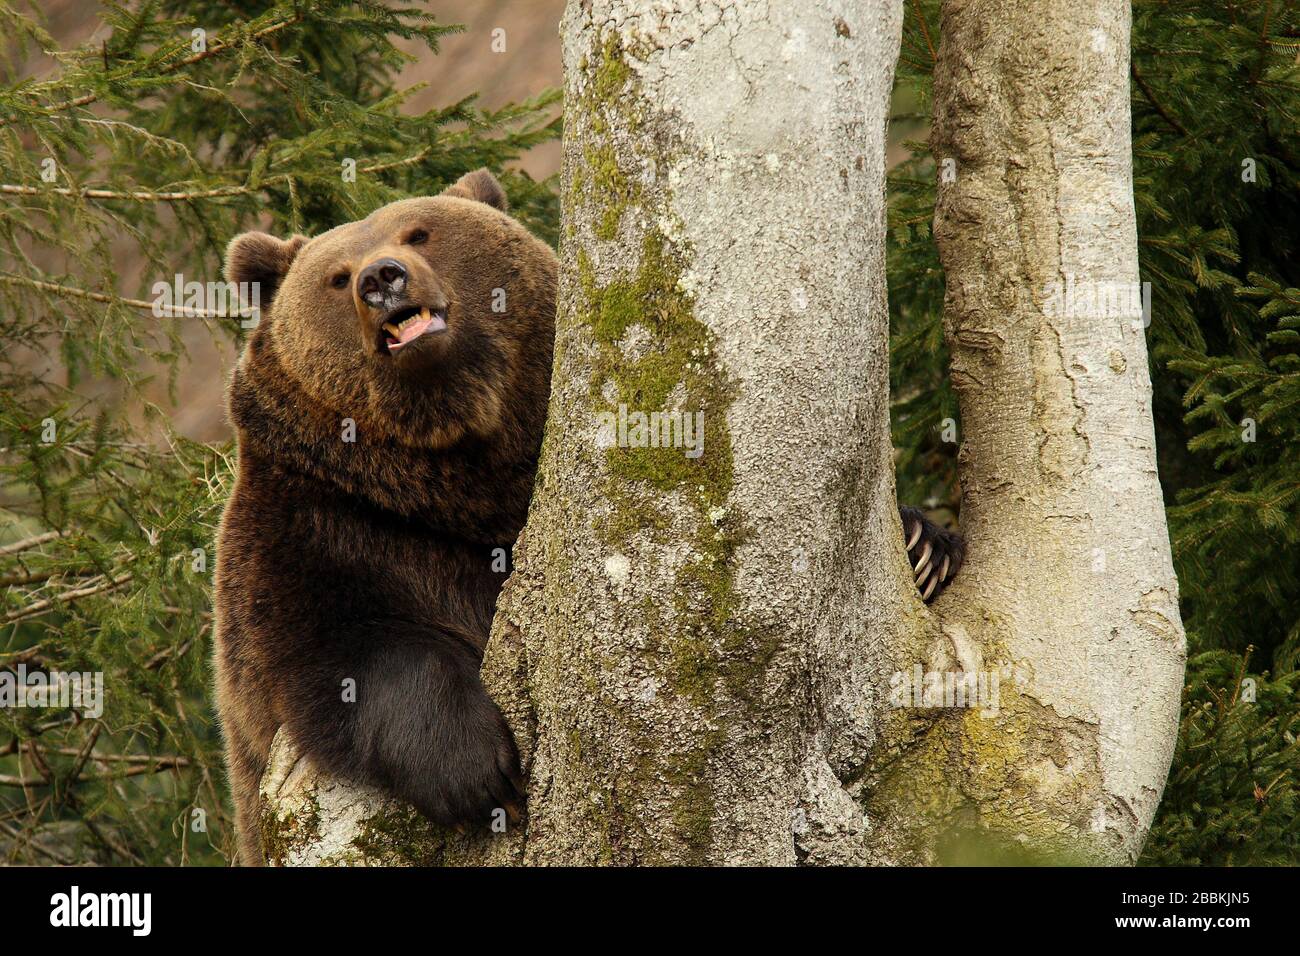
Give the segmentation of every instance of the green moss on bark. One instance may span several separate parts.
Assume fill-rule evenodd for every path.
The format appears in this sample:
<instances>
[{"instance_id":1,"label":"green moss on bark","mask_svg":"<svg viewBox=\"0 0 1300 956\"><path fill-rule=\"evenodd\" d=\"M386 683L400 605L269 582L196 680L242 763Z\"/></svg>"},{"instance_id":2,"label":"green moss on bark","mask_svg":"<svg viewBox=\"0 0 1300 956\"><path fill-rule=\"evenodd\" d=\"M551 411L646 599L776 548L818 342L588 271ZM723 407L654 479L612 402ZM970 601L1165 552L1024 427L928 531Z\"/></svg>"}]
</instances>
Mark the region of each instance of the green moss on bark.
<instances>
[{"instance_id":1,"label":"green moss on bark","mask_svg":"<svg viewBox=\"0 0 1300 956\"><path fill-rule=\"evenodd\" d=\"M449 844L446 835L411 807L385 809L361 822L351 844L366 860L386 865L409 866L447 865Z\"/></svg>"},{"instance_id":2,"label":"green moss on bark","mask_svg":"<svg viewBox=\"0 0 1300 956\"><path fill-rule=\"evenodd\" d=\"M313 798L307 798L305 808L301 812L290 811L280 814L263 804L258 819L264 859L267 865L283 866L294 848L307 846L319 839L320 813L319 806Z\"/></svg>"},{"instance_id":3,"label":"green moss on bark","mask_svg":"<svg viewBox=\"0 0 1300 956\"><path fill-rule=\"evenodd\" d=\"M1108 805L1100 768L1096 727L1080 719L1064 717L1022 693L1002 685L997 715L989 717L976 708L905 708L891 712L884 727L884 745L879 748L866 775L866 808L872 818L891 821L891 830L901 843L902 859L916 863L1054 865L1105 861L1104 833L1095 828L1097 808Z\"/></svg>"},{"instance_id":4,"label":"green moss on bark","mask_svg":"<svg viewBox=\"0 0 1300 956\"><path fill-rule=\"evenodd\" d=\"M702 413L703 454L691 458L683 448L610 446L605 452L605 495L612 507L597 529L611 550L635 553L639 543L652 542L668 551L690 545L676 574L670 609L651 608L649 660L657 662L661 683L694 711L708 728L686 753L646 757L643 786L667 785L673 795L670 817L688 859L706 861L715 812L709 764L727 736L723 730L735 707L719 705L719 697L752 696L775 645L741 624L734 586L738 551L747 533L744 515L731 500L734 482L732 446L727 416L735 389L716 360L714 333L696 317L695 301L684 284L693 252L680 235L666 183L674 158L674 131L642 99L623 41L612 32L597 40L586 60L587 81L565 120L584 142L582 168L571 171L569 197L589 227L586 246L577 250L577 315L597 348L588 388L593 412L617 414L620 404L636 412ZM625 264L620 270L607 267L608 255ZM607 257L599 244L612 245ZM640 236L629 249L628 236Z\"/></svg>"}]
</instances>

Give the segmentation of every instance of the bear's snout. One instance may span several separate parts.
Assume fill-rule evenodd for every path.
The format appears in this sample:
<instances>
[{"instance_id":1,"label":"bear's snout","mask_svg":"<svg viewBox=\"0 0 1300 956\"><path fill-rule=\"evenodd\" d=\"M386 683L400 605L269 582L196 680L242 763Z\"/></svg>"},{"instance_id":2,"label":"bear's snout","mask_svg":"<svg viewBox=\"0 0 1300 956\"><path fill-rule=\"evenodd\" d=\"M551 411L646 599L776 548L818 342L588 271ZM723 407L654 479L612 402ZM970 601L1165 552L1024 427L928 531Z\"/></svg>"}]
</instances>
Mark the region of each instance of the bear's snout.
<instances>
[{"instance_id":1,"label":"bear's snout","mask_svg":"<svg viewBox=\"0 0 1300 956\"><path fill-rule=\"evenodd\" d=\"M406 287L408 272L407 267L397 259L390 257L385 257L376 260L362 269L357 276L357 291L360 298L371 307L382 307L386 301L401 296Z\"/></svg>"},{"instance_id":2,"label":"bear's snout","mask_svg":"<svg viewBox=\"0 0 1300 956\"><path fill-rule=\"evenodd\" d=\"M379 355L387 357L411 345L418 339L431 338L447 331L447 299L436 276L427 263L420 256L406 256L398 249L382 249L371 252L371 258L357 273L354 280L354 295L364 338L370 339Z\"/></svg>"}]
</instances>

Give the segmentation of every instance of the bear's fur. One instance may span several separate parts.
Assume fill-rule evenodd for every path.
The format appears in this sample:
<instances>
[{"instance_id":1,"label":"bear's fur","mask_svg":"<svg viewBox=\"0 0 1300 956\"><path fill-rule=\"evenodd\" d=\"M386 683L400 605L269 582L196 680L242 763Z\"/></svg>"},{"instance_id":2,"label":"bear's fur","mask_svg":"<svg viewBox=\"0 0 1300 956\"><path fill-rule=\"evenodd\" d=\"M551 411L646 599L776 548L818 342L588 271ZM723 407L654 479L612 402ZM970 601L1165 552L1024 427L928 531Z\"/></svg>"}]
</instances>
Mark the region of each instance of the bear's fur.
<instances>
[{"instance_id":1,"label":"bear's fur","mask_svg":"<svg viewBox=\"0 0 1300 956\"><path fill-rule=\"evenodd\" d=\"M477 675L503 573L500 555L508 554L526 516L549 396L557 260L551 250L506 213L505 195L491 174L478 170L437 197L402 200L310 240L249 233L235 238L227 252L227 281L259 283L262 316L233 377L228 405L239 439L239 470L219 533L216 579L216 689L236 807L241 861L261 862L257 794L273 735L284 724L298 748L325 771L379 785L443 823L488 822L495 807L517 812L523 795L513 738ZM388 353L381 321L406 303L445 309L445 328ZM373 306L361 297L357 279L369 264L398 259L408 272L401 289Z\"/></svg>"},{"instance_id":2,"label":"bear's fur","mask_svg":"<svg viewBox=\"0 0 1300 956\"><path fill-rule=\"evenodd\" d=\"M326 772L378 785L442 824L486 824L498 806L513 815L522 809L523 789L513 737L479 680L479 665L504 573L502 564L523 525L531 494L549 395L557 263L552 251L506 214L506 194L487 171L468 174L439 197L402 200L310 240L248 233L234 239L227 253L227 281L259 283L263 321L252 335L230 386L230 412L239 434L239 472L219 534L216 582L216 689L236 807L240 859L247 864L261 863L258 790L274 734L283 725L300 751ZM961 566L961 541L911 509L901 509L905 540L925 600L936 596ZM384 320L417 305L446 325L392 350Z\"/></svg>"}]
</instances>

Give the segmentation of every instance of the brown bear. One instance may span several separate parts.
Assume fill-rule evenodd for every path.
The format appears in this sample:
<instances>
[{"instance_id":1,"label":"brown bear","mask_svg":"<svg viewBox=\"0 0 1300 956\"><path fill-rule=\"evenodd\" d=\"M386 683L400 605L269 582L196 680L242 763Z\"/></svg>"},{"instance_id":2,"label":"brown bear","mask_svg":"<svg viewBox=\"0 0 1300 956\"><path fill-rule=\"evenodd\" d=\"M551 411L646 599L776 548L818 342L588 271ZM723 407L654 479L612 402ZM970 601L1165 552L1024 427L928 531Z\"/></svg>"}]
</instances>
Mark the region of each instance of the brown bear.
<instances>
[{"instance_id":1,"label":"brown bear","mask_svg":"<svg viewBox=\"0 0 1300 956\"><path fill-rule=\"evenodd\" d=\"M216 577L216 695L234 793L241 861L260 863L256 795L273 736L283 724L300 750L324 770L378 784L442 823L488 820L496 806L516 810L522 799L516 751L508 728L479 682L478 667L504 573L501 565L523 524L532 487L549 392L557 262L551 249L508 215L505 193L487 170L468 174L440 196L402 200L309 240L247 233L231 241L225 262L228 282L258 282L261 317L231 382L228 409L238 432L239 472L219 532Z\"/></svg>"},{"instance_id":2,"label":"brown bear","mask_svg":"<svg viewBox=\"0 0 1300 956\"><path fill-rule=\"evenodd\" d=\"M219 531L216 582L216 692L234 793L241 862L261 863L257 790L277 728L285 727L298 748L323 771L380 786L440 823L487 824L498 807L514 815L522 809L523 788L514 738L480 682L479 667L508 555L527 514L548 402L554 330L557 261L551 249L508 215L506 195L490 172L470 172L440 196L402 200L312 239L245 233L227 249L226 281L258 283L262 316L231 381L229 409L238 432L239 473ZM961 564L960 540L904 508L904 533L928 600Z\"/></svg>"}]
</instances>

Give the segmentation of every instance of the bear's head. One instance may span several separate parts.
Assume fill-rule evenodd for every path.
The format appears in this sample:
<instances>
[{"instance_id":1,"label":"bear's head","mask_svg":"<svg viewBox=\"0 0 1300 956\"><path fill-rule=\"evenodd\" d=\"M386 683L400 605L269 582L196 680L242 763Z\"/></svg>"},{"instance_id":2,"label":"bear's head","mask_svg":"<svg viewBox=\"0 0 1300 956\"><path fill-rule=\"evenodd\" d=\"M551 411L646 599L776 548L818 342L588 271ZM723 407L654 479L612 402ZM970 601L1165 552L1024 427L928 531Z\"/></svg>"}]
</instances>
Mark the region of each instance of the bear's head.
<instances>
[{"instance_id":1,"label":"bear's head","mask_svg":"<svg viewBox=\"0 0 1300 956\"><path fill-rule=\"evenodd\" d=\"M239 235L227 247L225 272L228 283L255 283L261 318L243 362L270 362L321 410L355 422L358 430L411 448L444 449L466 438L491 439L500 430L537 432L548 389L553 331L556 261L553 252L508 214L504 189L486 169L466 175L440 195L395 201L366 217L309 239L299 236L283 240L259 231Z\"/></svg>"}]
</instances>

